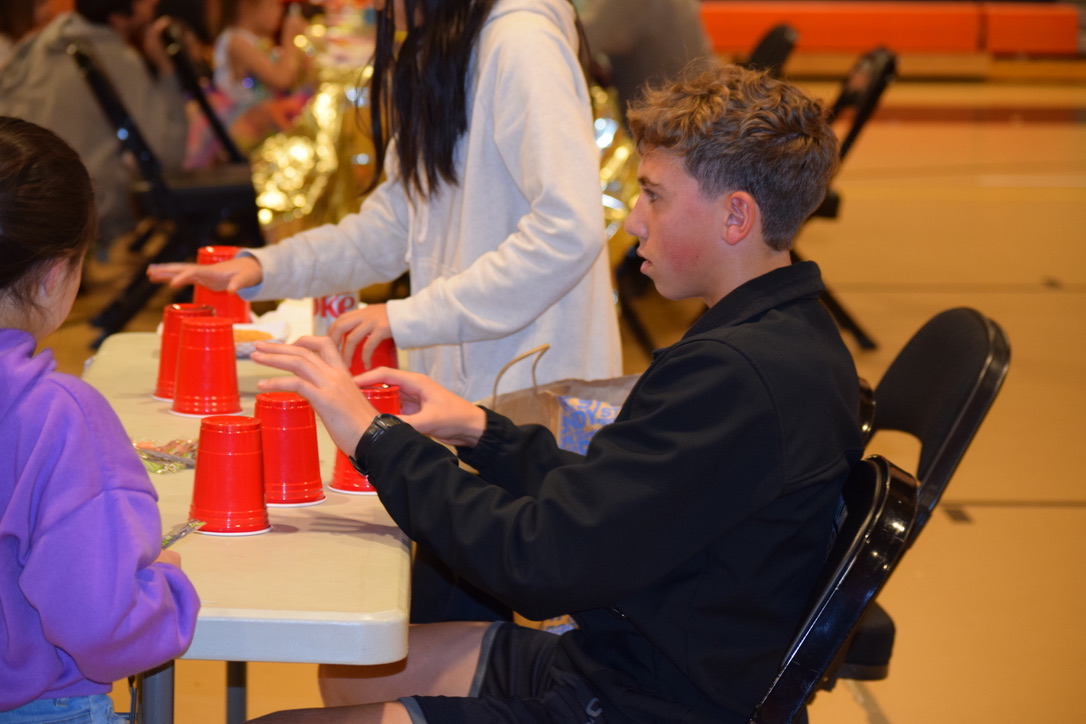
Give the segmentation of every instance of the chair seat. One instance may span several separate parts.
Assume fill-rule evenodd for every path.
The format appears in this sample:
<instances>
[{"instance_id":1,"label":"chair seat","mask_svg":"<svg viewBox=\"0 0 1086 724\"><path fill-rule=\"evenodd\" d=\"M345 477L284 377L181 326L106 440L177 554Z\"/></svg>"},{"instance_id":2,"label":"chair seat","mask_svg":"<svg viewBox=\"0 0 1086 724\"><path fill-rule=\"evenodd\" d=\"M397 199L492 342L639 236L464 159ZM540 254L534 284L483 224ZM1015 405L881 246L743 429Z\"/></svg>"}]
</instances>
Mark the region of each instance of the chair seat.
<instances>
[{"instance_id":1,"label":"chair seat","mask_svg":"<svg viewBox=\"0 0 1086 724\"><path fill-rule=\"evenodd\" d=\"M166 178L170 188L183 190L195 187L231 187L231 186L252 188L251 167L249 163L228 163L205 169L193 169L167 174Z\"/></svg>"},{"instance_id":2,"label":"chair seat","mask_svg":"<svg viewBox=\"0 0 1086 724\"><path fill-rule=\"evenodd\" d=\"M835 678L842 678L867 681L881 680L887 678L896 632L896 628L892 619L876 600L869 608L859 622L849 643L843 660L835 672Z\"/></svg>"},{"instance_id":3,"label":"chair seat","mask_svg":"<svg viewBox=\"0 0 1086 724\"><path fill-rule=\"evenodd\" d=\"M176 197L188 215L234 213L255 214L257 209L256 194L251 178L251 169L248 163L231 163L212 168L183 171L167 175L165 181L170 190Z\"/></svg>"}]
</instances>

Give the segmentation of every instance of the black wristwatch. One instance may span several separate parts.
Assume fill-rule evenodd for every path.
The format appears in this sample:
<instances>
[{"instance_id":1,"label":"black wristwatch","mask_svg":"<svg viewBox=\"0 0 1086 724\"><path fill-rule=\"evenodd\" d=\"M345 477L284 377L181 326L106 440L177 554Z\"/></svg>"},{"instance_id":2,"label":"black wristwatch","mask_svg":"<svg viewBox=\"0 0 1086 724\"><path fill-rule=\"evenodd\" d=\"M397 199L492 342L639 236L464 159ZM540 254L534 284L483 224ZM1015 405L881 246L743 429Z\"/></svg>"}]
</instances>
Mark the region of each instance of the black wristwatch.
<instances>
[{"instance_id":1,"label":"black wristwatch","mask_svg":"<svg viewBox=\"0 0 1086 724\"><path fill-rule=\"evenodd\" d=\"M379 437L388 430L399 425L406 424L396 416L382 413L376 416L357 443L354 457L350 458L351 462L358 471L364 475L368 475L368 468L367 459L369 452Z\"/></svg>"}]
</instances>

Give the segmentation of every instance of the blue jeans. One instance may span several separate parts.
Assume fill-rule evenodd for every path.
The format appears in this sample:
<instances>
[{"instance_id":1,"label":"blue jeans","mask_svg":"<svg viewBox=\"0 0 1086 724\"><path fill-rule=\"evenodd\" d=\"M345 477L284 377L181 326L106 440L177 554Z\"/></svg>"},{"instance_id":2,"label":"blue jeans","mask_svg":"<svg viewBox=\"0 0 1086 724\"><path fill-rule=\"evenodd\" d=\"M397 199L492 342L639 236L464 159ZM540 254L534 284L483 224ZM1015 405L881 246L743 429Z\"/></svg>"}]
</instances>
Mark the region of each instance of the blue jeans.
<instances>
[{"instance_id":1,"label":"blue jeans","mask_svg":"<svg viewBox=\"0 0 1086 724\"><path fill-rule=\"evenodd\" d=\"M108 695L99 694L89 696L51 699L39 699L28 703L16 709L0 713L0 724L124 724L127 720L114 712L112 701Z\"/></svg>"}]
</instances>

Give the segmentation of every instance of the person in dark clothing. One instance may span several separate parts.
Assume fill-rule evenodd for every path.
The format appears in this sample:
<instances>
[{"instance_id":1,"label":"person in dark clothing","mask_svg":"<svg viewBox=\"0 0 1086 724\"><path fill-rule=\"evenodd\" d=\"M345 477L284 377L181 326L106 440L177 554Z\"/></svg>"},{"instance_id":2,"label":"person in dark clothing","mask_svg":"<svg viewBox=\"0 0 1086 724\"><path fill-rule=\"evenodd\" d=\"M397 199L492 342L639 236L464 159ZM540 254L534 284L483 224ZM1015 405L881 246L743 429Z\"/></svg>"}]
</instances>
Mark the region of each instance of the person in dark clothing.
<instances>
[{"instance_id":1,"label":"person in dark clothing","mask_svg":"<svg viewBox=\"0 0 1086 724\"><path fill-rule=\"evenodd\" d=\"M395 674L338 666L321 667L325 708L275 713L261 722L638 722L745 722L774 675L800 619L830 544L843 481L861 453L857 375L850 356L819 297L824 288L816 264L790 262L789 249L798 228L823 198L838 148L820 105L789 84L734 66L718 65L651 91L631 109L630 122L641 153L641 195L625 226L640 242L642 269L666 298L701 298L709 309L676 344L658 351L613 422L599 430L584 456L560 450L546 428L521 425L457 397L422 375L382 368L351 379L332 343L307 337L293 345L261 345L253 359L296 375L264 380L261 389L297 391L310 399L333 438L370 476L387 511L411 538L427 546L466 579L532 619L571 613L578 627L560 636L508 623L455 622L412 626L409 658ZM355 387L380 382L401 386L404 415L377 416Z\"/></svg>"},{"instance_id":2,"label":"person in dark clothing","mask_svg":"<svg viewBox=\"0 0 1086 724\"><path fill-rule=\"evenodd\" d=\"M198 41L204 45L210 45L214 39L209 29L209 18L205 0L159 0L157 5L156 16L168 16L184 23L185 27L193 33Z\"/></svg>"},{"instance_id":3,"label":"person in dark clothing","mask_svg":"<svg viewBox=\"0 0 1086 724\"><path fill-rule=\"evenodd\" d=\"M700 17L699 0L585 0L581 5L581 17L591 52L607 58L603 81L615 87L620 115L625 124L628 105L636 99L647 85L658 84L677 75L689 63L712 58L713 51Z\"/></svg>"}]
</instances>

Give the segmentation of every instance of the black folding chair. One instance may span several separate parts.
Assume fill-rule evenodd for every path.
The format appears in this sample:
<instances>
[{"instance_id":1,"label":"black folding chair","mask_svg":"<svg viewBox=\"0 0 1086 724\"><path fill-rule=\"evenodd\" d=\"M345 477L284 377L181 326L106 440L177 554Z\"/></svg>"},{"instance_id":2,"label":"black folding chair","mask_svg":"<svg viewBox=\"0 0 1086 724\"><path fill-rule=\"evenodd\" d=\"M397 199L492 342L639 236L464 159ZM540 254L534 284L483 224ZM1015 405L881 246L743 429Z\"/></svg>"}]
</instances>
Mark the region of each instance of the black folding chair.
<instances>
[{"instance_id":1,"label":"black folding chair","mask_svg":"<svg viewBox=\"0 0 1086 724\"><path fill-rule=\"evenodd\" d=\"M881 457L873 456L857 463L846 482L843 492L845 514L815 593L809 614L797 633L775 679L750 718L752 724L788 724L799 716L840 653L854 626L876 594L883 587L903 553L917 513L917 480Z\"/></svg>"},{"instance_id":2,"label":"black folding chair","mask_svg":"<svg viewBox=\"0 0 1086 724\"><path fill-rule=\"evenodd\" d=\"M781 77L783 67L795 46L798 40L798 31L789 24L779 24L770 29L761 39L755 47L743 65L751 69L765 70L772 76L777 78Z\"/></svg>"},{"instance_id":3,"label":"black folding chair","mask_svg":"<svg viewBox=\"0 0 1086 724\"><path fill-rule=\"evenodd\" d=\"M851 120L840 142L839 160L842 164L868 120L872 117L885 90L896 77L897 55L885 47L878 47L860 56L844 80L838 97L827 113L832 123L847 113L851 114ZM862 349L873 349L877 346L873 339L835 297L828 287L821 299L840 327L852 335ZM831 186L827 190L826 197L810 217L837 218L840 208L840 194ZM793 248L791 253L794 261L802 258Z\"/></svg>"},{"instance_id":4,"label":"black folding chair","mask_svg":"<svg viewBox=\"0 0 1086 724\"><path fill-rule=\"evenodd\" d=\"M918 517L907 544L911 545L930 517L998 393L1009 368L1010 354L1009 342L999 325L971 308L955 308L940 313L923 325L897 356L875 388L872 424L867 432L869 438L881 430L904 432L920 441L920 456L915 468L920 485ZM875 681L887 677L895 635L894 623L886 611L876 601L858 625L846 653L824 688L831 688L837 678Z\"/></svg>"},{"instance_id":5,"label":"black folding chair","mask_svg":"<svg viewBox=\"0 0 1086 724\"><path fill-rule=\"evenodd\" d=\"M124 290L91 322L103 331L95 346L105 337L122 329L153 295L160 286L147 280L146 269L148 264L192 259L200 246L225 241L219 232L222 224L229 221L238 234L229 243L244 246L258 246L263 244L257 213L256 194L252 185L250 166L246 163L225 164L214 169L166 173L89 46L79 40L72 40L66 48L86 80L100 108L115 130L121 147L134 158L142 180L133 189L149 216L167 230L167 239L158 252L142 266Z\"/></svg>"},{"instance_id":6,"label":"black folding chair","mask_svg":"<svg viewBox=\"0 0 1086 724\"><path fill-rule=\"evenodd\" d=\"M883 94L897 76L897 55L886 47L877 47L859 57L844 80L836 100L828 112L829 121L835 122L846 116L850 116L847 129L840 141L839 159L842 164L865 126L876 110ZM840 208L840 195L831 188L828 192L826 199L812 215L827 218L836 218Z\"/></svg>"},{"instance_id":7,"label":"black folding chair","mask_svg":"<svg viewBox=\"0 0 1086 724\"><path fill-rule=\"evenodd\" d=\"M163 31L163 38L167 52L170 56L182 87L187 95L198 104L212 132L231 163L243 164L248 162L230 135L225 125L212 106L205 91L205 77L188 51L184 25L175 21L168 24Z\"/></svg>"}]
</instances>

